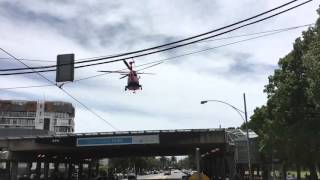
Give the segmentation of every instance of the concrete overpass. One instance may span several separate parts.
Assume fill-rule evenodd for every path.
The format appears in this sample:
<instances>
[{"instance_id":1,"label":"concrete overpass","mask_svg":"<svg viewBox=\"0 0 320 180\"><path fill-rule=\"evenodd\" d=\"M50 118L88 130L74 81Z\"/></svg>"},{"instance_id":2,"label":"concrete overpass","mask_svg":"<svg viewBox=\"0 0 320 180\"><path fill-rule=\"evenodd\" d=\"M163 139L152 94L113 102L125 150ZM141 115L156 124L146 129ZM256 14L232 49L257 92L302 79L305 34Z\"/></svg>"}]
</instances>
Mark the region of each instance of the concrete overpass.
<instances>
[{"instance_id":1,"label":"concrete overpass","mask_svg":"<svg viewBox=\"0 0 320 180\"><path fill-rule=\"evenodd\" d=\"M17 178L17 167L19 162L25 162L29 164L33 162L37 162L37 173L39 179L41 171L41 163L44 168L44 178L48 179L48 171L50 163L67 163L69 167L77 165L81 172L83 163L91 167L93 163L102 158L133 156L161 156L184 155L193 154L196 148L200 148L202 157L203 170L210 176L217 174L224 177L228 174L233 174L235 170L235 151L234 142L230 142L230 131L223 129L183 129L181 130L164 130L105 132L97 133L80 133L61 135L37 135L0 137L0 149L4 152L8 152L6 156L1 159L6 163L7 175L13 180ZM72 172L68 172L69 177Z\"/></svg>"}]
</instances>

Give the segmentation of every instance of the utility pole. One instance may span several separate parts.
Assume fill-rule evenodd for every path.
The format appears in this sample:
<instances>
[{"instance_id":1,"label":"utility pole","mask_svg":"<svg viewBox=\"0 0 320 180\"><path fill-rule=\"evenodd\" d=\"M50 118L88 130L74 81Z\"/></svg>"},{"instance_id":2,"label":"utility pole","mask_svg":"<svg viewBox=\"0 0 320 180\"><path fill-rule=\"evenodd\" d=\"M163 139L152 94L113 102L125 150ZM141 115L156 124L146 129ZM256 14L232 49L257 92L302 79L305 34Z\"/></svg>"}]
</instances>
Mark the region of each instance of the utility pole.
<instances>
[{"instance_id":1,"label":"utility pole","mask_svg":"<svg viewBox=\"0 0 320 180\"><path fill-rule=\"evenodd\" d=\"M198 180L201 180L201 173L200 170L201 172L200 165L200 157L201 159L200 154L200 148L196 148L196 166L198 174Z\"/></svg>"},{"instance_id":2,"label":"utility pole","mask_svg":"<svg viewBox=\"0 0 320 180\"><path fill-rule=\"evenodd\" d=\"M252 175L251 177L252 173L251 168L251 163L250 148L250 142L249 133L248 122L247 111L246 98L245 93L243 93L244 103L245 119L246 127L247 141L247 145L248 159L248 163L249 175L249 179L252 180Z\"/></svg>"},{"instance_id":3,"label":"utility pole","mask_svg":"<svg viewBox=\"0 0 320 180\"><path fill-rule=\"evenodd\" d=\"M228 103L224 101L218 100L204 100L200 102L200 104L204 104L208 102L215 102L222 103L229 106L235 110L240 116L245 123L246 130L247 142L247 151L248 163L249 175L249 179L252 180L251 164L250 141L249 136L248 119L247 111L246 98L245 93L243 93L244 105L244 111L243 111L236 107L231 104ZM243 118L243 113L246 116L244 117Z\"/></svg>"}]
</instances>

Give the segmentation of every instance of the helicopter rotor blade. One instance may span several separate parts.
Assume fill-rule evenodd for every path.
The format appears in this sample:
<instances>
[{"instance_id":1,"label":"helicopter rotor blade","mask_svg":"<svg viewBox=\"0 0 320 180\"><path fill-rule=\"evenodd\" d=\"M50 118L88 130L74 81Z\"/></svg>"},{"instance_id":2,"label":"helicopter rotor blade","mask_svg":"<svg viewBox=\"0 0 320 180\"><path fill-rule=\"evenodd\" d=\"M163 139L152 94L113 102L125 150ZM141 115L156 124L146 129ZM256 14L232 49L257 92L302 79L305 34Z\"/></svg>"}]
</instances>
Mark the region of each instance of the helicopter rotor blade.
<instances>
[{"instance_id":1,"label":"helicopter rotor blade","mask_svg":"<svg viewBox=\"0 0 320 180\"><path fill-rule=\"evenodd\" d=\"M128 76L128 74L125 75L119 78L120 79L122 79Z\"/></svg>"},{"instance_id":2,"label":"helicopter rotor blade","mask_svg":"<svg viewBox=\"0 0 320 180\"><path fill-rule=\"evenodd\" d=\"M119 74L124 73L128 73L130 72L120 71L110 71L106 70L102 70L97 72L111 73L121 73Z\"/></svg>"},{"instance_id":3,"label":"helicopter rotor blade","mask_svg":"<svg viewBox=\"0 0 320 180\"><path fill-rule=\"evenodd\" d=\"M157 62L159 63L153 64L151 65L138 70L137 71L137 72L143 70L156 66L162 64L164 62Z\"/></svg>"},{"instance_id":4,"label":"helicopter rotor blade","mask_svg":"<svg viewBox=\"0 0 320 180\"><path fill-rule=\"evenodd\" d=\"M136 73L139 74L144 74L151 75L155 75L155 73L146 73L140 72L142 73Z\"/></svg>"},{"instance_id":5,"label":"helicopter rotor blade","mask_svg":"<svg viewBox=\"0 0 320 180\"><path fill-rule=\"evenodd\" d=\"M123 60L124 64L126 65L129 70L132 70L131 66L126 62L128 61Z\"/></svg>"}]
</instances>

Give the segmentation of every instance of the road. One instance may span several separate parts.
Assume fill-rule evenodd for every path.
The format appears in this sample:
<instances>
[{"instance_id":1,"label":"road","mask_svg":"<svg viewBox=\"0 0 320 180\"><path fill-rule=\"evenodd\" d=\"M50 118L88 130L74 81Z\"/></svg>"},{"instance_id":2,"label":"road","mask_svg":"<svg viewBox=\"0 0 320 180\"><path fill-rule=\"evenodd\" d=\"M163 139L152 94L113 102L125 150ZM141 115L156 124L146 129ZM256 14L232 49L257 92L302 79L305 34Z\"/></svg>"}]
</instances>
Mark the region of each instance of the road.
<instances>
[{"instance_id":1,"label":"road","mask_svg":"<svg viewBox=\"0 0 320 180\"><path fill-rule=\"evenodd\" d=\"M180 171L173 171L172 170L171 175L164 175L164 173L154 174L150 175L146 175L138 176L137 179L140 180L149 180L166 179L170 179L175 180L173 179L177 180L177 179L181 180L182 178L182 176L186 175Z\"/></svg>"},{"instance_id":2,"label":"road","mask_svg":"<svg viewBox=\"0 0 320 180\"><path fill-rule=\"evenodd\" d=\"M160 180L165 179L176 180L180 180L183 178L181 177L185 175L185 174L180 171L173 171L172 170L171 175L164 175L164 173L155 174L145 175L138 175L137 178L139 180ZM124 179L122 180L126 180L128 179Z\"/></svg>"}]
</instances>

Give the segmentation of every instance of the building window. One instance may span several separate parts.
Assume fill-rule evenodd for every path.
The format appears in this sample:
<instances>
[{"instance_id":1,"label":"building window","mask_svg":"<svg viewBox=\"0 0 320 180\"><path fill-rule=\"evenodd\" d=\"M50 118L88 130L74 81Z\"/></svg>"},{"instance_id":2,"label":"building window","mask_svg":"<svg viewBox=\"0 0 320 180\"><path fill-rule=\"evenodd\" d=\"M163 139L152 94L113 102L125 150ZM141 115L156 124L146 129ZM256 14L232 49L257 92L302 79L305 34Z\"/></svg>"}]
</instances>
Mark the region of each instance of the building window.
<instances>
[{"instance_id":1,"label":"building window","mask_svg":"<svg viewBox=\"0 0 320 180\"><path fill-rule=\"evenodd\" d=\"M59 127L55 127L54 130L56 132L70 132L70 131L69 127L61 126Z\"/></svg>"},{"instance_id":2,"label":"building window","mask_svg":"<svg viewBox=\"0 0 320 180\"><path fill-rule=\"evenodd\" d=\"M44 128L42 129L46 130L50 130L50 119L49 118L45 118L44 121L44 127L43 125Z\"/></svg>"}]
</instances>

